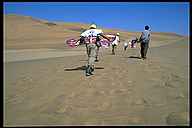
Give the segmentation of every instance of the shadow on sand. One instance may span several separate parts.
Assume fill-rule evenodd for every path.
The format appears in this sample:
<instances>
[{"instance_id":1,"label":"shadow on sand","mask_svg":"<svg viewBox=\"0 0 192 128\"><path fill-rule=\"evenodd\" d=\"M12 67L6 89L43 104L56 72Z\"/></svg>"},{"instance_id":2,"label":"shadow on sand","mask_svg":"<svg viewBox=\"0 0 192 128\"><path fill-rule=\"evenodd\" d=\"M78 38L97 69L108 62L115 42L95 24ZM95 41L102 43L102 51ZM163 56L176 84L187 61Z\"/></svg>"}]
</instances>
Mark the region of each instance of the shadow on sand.
<instances>
[{"instance_id":1,"label":"shadow on sand","mask_svg":"<svg viewBox=\"0 0 192 128\"><path fill-rule=\"evenodd\" d=\"M81 66L79 67L67 69L64 69L64 71L70 71L81 70L85 70L86 68L86 66ZM102 67L95 67L95 69L105 69Z\"/></svg>"},{"instance_id":2,"label":"shadow on sand","mask_svg":"<svg viewBox=\"0 0 192 128\"><path fill-rule=\"evenodd\" d=\"M139 59L143 59L141 57L135 56L130 56L127 58L132 58Z\"/></svg>"}]
</instances>

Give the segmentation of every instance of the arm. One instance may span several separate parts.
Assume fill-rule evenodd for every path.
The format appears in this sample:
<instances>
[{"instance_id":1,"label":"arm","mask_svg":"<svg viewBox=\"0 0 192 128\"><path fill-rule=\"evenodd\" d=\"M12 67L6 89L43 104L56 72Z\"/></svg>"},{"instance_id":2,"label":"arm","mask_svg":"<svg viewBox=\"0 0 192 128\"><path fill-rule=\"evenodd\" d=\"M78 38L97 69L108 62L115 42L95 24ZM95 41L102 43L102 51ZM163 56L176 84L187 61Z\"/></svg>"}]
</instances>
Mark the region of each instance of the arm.
<instances>
[{"instance_id":1,"label":"arm","mask_svg":"<svg viewBox=\"0 0 192 128\"><path fill-rule=\"evenodd\" d=\"M79 44L80 38L75 42L75 46L78 46Z\"/></svg>"},{"instance_id":2,"label":"arm","mask_svg":"<svg viewBox=\"0 0 192 128\"><path fill-rule=\"evenodd\" d=\"M120 38L118 38L118 42L120 43Z\"/></svg>"},{"instance_id":3,"label":"arm","mask_svg":"<svg viewBox=\"0 0 192 128\"><path fill-rule=\"evenodd\" d=\"M151 39L151 34L149 34L148 36L149 38L149 42Z\"/></svg>"},{"instance_id":4,"label":"arm","mask_svg":"<svg viewBox=\"0 0 192 128\"><path fill-rule=\"evenodd\" d=\"M84 42L85 38L86 37L81 36L76 42L75 44L76 46L79 45L84 44L85 40Z\"/></svg>"},{"instance_id":5,"label":"arm","mask_svg":"<svg viewBox=\"0 0 192 128\"><path fill-rule=\"evenodd\" d=\"M141 42L143 37L142 38L143 33L143 31L138 41L139 42Z\"/></svg>"},{"instance_id":6,"label":"arm","mask_svg":"<svg viewBox=\"0 0 192 128\"><path fill-rule=\"evenodd\" d=\"M102 34L98 34L109 41L111 41L110 38Z\"/></svg>"}]
</instances>

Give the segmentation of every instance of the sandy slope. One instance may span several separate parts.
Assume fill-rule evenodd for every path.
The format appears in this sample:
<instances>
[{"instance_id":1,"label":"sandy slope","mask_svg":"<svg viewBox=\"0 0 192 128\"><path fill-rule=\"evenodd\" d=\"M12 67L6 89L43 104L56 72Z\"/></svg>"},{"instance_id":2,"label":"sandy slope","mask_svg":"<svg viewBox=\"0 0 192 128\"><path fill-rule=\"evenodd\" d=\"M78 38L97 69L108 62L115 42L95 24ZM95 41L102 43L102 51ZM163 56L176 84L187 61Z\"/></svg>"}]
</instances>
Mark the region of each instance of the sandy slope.
<instances>
[{"instance_id":1,"label":"sandy slope","mask_svg":"<svg viewBox=\"0 0 192 128\"><path fill-rule=\"evenodd\" d=\"M28 16L8 15L4 15L4 32L5 42L4 44L6 49L21 49L42 48L50 48L52 49L57 48L61 48L66 45L65 44L65 40L69 38L78 38L81 32L88 28L88 25L83 24L71 23L73 24L67 23L52 23L56 25L48 25L53 22L50 22L39 19L36 19ZM163 43L168 43L162 41L169 40L177 40L183 37L172 33L160 33L152 32L152 40L155 42L159 41ZM106 33L114 33L119 32L121 36L120 40L123 41L129 39L133 36L135 36L139 37L141 33L139 32L127 32L120 30L115 30L102 28L105 34Z\"/></svg>"},{"instance_id":2,"label":"sandy slope","mask_svg":"<svg viewBox=\"0 0 192 128\"><path fill-rule=\"evenodd\" d=\"M149 59L144 61L136 58L138 55L138 49L130 49L124 54L120 45L117 50L117 55L113 56L112 57L110 49L101 50L100 58L102 60L96 64L95 75L89 77L85 77L84 72L84 67L87 58L86 55L65 56L58 58L53 58L37 60L14 62L5 63L5 126L28 125L85 125L87 124L106 125L166 125L167 123L166 118L173 112L179 113L188 112L188 46L187 42L180 41L164 46L151 48L149 54L148 52ZM185 116L178 121L174 122L175 124L181 121L186 122Z\"/></svg>"},{"instance_id":3,"label":"sandy slope","mask_svg":"<svg viewBox=\"0 0 192 128\"><path fill-rule=\"evenodd\" d=\"M188 53L189 44L187 38L172 34L154 33L152 37L151 46L147 60L138 59L139 53L139 47L135 49L129 49L123 53L123 40L127 39L136 33L120 32L122 37L115 56L111 55L111 49L101 49L100 54L100 62L96 63L95 75L88 77L85 76L84 71L87 58L84 45L75 49L69 49L64 44L64 40L69 36L75 36L79 34L78 27L71 28L75 25L70 25L47 26L44 21L31 20L31 17L24 17L13 16L6 18L5 31L6 38L4 44L5 44L4 55L4 126L18 126L23 125L27 126L38 125L148 125L187 124L189 111L188 104L188 84L189 77L188 72L189 68ZM26 28L20 29L19 24L22 22ZM12 23L9 18L14 19ZM67 26L65 31L62 30Z\"/></svg>"}]
</instances>

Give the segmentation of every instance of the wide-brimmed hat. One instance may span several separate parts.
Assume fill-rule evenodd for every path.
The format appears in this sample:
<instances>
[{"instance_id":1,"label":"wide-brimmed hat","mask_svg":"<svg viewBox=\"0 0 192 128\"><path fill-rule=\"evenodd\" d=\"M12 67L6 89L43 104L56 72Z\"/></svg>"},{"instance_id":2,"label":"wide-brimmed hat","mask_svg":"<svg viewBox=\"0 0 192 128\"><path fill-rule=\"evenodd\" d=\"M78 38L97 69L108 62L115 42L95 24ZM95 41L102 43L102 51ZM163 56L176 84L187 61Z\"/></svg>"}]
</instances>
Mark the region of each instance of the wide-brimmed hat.
<instances>
[{"instance_id":1,"label":"wide-brimmed hat","mask_svg":"<svg viewBox=\"0 0 192 128\"><path fill-rule=\"evenodd\" d=\"M96 29L96 25L94 24L93 24L89 26L91 27L89 28L93 28Z\"/></svg>"}]
</instances>

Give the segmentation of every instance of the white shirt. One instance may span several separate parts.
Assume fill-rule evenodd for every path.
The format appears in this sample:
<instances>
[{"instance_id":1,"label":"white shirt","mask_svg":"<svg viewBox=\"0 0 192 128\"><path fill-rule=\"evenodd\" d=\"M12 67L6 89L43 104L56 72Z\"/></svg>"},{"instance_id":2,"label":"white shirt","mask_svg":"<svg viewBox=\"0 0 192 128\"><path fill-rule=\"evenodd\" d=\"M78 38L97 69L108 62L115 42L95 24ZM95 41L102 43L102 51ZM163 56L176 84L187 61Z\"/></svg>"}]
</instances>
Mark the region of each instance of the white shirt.
<instances>
[{"instance_id":1,"label":"white shirt","mask_svg":"<svg viewBox=\"0 0 192 128\"><path fill-rule=\"evenodd\" d=\"M128 43L126 42L125 41L124 46L128 46Z\"/></svg>"},{"instance_id":2,"label":"white shirt","mask_svg":"<svg viewBox=\"0 0 192 128\"><path fill-rule=\"evenodd\" d=\"M116 36L115 40L111 43L117 45L118 45L119 41L119 36Z\"/></svg>"},{"instance_id":3,"label":"white shirt","mask_svg":"<svg viewBox=\"0 0 192 128\"><path fill-rule=\"evenodd\" d=\"M101 29L89 29L87 30L81 34L81 36L86 37L93 36L97 36L99 34L103 33Z\"/></svg>"}]
</instances>

